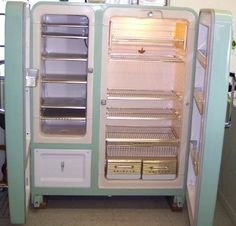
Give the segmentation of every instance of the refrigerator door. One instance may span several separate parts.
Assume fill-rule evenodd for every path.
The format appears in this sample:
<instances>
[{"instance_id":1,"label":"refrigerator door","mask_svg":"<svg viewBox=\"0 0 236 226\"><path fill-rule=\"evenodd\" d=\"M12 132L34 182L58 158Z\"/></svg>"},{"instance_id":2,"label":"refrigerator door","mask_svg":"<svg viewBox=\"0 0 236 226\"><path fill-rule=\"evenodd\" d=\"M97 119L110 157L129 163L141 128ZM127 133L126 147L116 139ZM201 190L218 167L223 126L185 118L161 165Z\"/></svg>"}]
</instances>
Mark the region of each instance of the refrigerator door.
<instances>
[{"instance_id":1,"label":"refrigerator door","mask_svg":"<svg viewBox=\"0 0 236 226\"><path fill-rule=\"evenodd\" d=\"M27 68L29 67L29 9L27 4L22 2L8 2L6 8L6 19L5 42L5 98L6 134L7 159L9 203L11 223L18 224L24 224L30 197L30 178L29 174L30 170L30 163L29 159L30 153L29 146L30 142L29 95L29 89L25 85Z\"/></svg>"},{"instance_id":2,"label":"refrigerator door","mask_svg":"<svg viewBox=\"0 0 236 226\"><path fill-rule=\"evenodd\" d=\"M229 64L231 40L231 24L232 19L230 14L224 11L206 10L201 10L199 17L199 26L196 59L195 77L192 120L191 135L189 158L187 181L187 202L191 226L209 226L213 225L213 219L216 199L219 171L220 167L224 128L226 110Z\"/></svg>"}]
</instances>

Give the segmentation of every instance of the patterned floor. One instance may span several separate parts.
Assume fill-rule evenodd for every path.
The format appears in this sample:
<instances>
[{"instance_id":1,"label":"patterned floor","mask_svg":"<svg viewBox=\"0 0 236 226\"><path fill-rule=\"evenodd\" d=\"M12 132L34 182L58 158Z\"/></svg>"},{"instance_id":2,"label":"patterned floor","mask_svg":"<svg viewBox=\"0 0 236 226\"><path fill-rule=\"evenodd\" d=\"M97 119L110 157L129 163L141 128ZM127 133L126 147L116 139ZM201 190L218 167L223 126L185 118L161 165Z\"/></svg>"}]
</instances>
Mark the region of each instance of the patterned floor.
<instances>
[{"instance_id":1,"label":"patterned floor","mask_svg":"<svg viewBox=\"0 0 236 226\"><path fill-rule=\"evenodd\" d=\"M2 189L1 187L0 192L0 218L7 218L9 217L9 213L8 198L8 194L7 189Z\"/></svg>"}]
</instances>

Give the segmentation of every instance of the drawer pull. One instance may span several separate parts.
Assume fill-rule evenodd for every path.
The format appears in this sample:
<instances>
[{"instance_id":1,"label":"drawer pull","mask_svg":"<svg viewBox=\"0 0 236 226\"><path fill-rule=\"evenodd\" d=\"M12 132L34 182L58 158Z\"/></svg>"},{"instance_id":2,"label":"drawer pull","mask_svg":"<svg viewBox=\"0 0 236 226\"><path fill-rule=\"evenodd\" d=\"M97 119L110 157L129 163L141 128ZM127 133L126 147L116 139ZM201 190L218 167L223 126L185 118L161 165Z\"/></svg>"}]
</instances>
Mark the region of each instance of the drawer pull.
<instances>
[{"instance_id":1,"label":"drawer pull","mask_svg":"<svg viewBox=\"0 0 236 226\"><path fill-rule=\"evenodd\" d=\"M64 170L65 164L63 160L61 163L61 172L65 171Z\"/></svg>"},{"instance_id":2,"label":"drawer pull","mask_svg":"<svg viewBox=\"0 0 236 226\"><path fill-rule=\"evenodd\" d=\"M134 167L135 166L125 165L116 165L115 168L124 168L133 169Z\"/></svg>"},{"instance_id":3,"label":"drawer pull","mask_svg":"<svg viewBox=\"0 0 236 226\"><path fill-rule=\"evenodd\" d=\"M168 170L168 167L167 166L163 167L162 167L153 166L149 168L152 170Z\"/></svg>"}]
</instances>

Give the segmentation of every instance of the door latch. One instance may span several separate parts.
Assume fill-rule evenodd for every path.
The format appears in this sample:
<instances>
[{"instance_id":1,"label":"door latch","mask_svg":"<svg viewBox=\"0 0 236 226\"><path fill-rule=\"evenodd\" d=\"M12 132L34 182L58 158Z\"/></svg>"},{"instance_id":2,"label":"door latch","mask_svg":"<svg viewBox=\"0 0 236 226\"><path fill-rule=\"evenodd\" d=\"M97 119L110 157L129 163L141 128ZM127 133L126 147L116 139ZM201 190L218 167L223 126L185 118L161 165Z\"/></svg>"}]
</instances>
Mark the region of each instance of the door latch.
<instances>
[{"instance_id":1,"label":"door latch","mask_svg":"<svg viewBox=\"0 0 236 226\"><path fill-rule=\"evenodd\" d=\"M26 87L36 87L37 83L39 70L37 69L26 69Z\"/></svg>"}]
</instances>

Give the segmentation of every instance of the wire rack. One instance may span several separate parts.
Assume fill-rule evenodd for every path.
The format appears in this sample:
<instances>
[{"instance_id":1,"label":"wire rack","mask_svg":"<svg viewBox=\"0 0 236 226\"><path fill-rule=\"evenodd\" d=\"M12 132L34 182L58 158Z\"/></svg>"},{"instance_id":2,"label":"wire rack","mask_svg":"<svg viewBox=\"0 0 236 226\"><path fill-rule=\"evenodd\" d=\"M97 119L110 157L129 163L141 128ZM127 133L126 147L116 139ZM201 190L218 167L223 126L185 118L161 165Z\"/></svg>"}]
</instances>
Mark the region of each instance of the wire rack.
<instances>
[{"instance_id":1,"label":"wire rack","mask_svg":"<svg viewBox=\"0 0 236 226\"><path fill-rule=\"evenodd\" d=\"M138 127L120 126L107 126L106 129L106 141L111 142L148 142L169 143L178 143L179 139L173 128L167 127Z\"/></svg>"}]
</instances>

